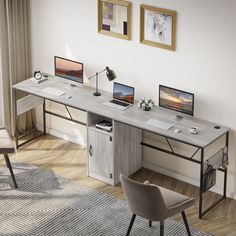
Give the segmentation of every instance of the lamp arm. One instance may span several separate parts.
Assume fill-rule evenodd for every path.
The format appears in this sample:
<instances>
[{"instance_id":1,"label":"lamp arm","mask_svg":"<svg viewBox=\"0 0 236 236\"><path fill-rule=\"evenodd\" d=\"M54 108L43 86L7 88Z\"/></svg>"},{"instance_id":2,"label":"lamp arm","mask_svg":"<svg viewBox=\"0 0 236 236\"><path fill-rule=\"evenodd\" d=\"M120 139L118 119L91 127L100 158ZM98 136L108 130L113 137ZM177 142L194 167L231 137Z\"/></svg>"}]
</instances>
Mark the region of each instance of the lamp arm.
<instances>
[{"instance_id":1,"label":"lamp arm","mask_svg":"<svg viewBox=\"0 0 236 236\"><path fill-rule=\"evenodd\" d=\"M87 79L89 80L96 76L97 75L98 75L103 72L107 70L107 68L104 69L99 72L97 72L92 76Z\"/></svg>"}]
</instances>

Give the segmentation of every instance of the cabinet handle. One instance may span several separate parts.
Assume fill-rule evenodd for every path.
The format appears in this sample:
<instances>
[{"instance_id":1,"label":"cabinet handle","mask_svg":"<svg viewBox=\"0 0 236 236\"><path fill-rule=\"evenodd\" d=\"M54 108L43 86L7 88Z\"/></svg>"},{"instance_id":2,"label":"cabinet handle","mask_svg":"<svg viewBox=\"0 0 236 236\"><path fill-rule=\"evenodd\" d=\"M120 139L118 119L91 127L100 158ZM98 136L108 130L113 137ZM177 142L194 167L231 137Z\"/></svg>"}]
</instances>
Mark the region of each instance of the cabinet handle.
<instances>
[{"instance_id":1,"label":"cabinet handle","mask_svg":"<svg viewBox=\"0 0 236 236\"><path fill-rule=\"evenodd\" d=\"M89 149L89 153L91 157L93 154L93 150L92 145L90 145Z\"/></svg>"}]
</instances>

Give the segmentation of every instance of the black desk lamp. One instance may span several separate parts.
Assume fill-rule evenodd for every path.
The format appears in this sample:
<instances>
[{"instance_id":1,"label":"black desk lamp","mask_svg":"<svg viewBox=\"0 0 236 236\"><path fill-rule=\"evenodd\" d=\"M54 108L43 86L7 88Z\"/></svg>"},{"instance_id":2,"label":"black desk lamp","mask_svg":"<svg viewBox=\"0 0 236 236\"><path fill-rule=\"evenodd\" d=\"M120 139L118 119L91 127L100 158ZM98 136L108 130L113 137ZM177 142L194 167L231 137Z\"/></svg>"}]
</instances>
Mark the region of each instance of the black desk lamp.
<instances>
[{"instance_id":1,"label":"black desk lamp","mask_svg":"<svg viewBox=\"0 0 236 236\"><path fill-rule=\"evenodd\" d=\"M114 71L108 68L110 67L106 66L107 67L103 70L99 72L96 72L96 74L92 76L89 78L88 78L89 80L93 78L94 77L96 77L96 91L92 94L95 96L100 96L101 94L102 93L98 92L98 75L103 72L106 71L106 75L109 81L111 81L115 79L116 77L116 75Z\"/></svg>"}]
</instances>

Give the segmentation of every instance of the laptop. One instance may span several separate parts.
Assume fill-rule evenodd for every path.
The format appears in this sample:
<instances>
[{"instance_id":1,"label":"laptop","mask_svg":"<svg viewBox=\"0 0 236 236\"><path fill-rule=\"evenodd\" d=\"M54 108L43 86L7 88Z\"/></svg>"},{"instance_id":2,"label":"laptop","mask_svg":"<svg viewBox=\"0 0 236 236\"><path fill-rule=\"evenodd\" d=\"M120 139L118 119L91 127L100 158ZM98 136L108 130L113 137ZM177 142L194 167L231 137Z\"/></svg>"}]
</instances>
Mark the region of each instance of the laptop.
<instances>
[{"instance_id":1,"label":"laptop","mask_svg":"<svg viewBox=\"0 0 236 236\"><path fill-rule=\"evenodd\" d=\"M115 82L114 81L113 88L113 99L102 104L115 108L119 110L124 110L134 104L134 88L126 85Z\"/></svg>"}]
</instances>

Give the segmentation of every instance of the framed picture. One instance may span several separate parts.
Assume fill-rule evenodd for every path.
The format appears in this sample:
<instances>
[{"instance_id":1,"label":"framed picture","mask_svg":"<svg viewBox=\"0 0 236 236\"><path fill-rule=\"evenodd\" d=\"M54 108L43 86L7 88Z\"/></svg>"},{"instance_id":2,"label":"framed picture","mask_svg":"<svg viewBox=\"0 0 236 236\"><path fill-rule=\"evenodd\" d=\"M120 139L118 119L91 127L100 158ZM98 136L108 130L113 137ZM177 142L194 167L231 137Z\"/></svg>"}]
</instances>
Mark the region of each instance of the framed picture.
<instances>
[{"instance_id":1,"label":"framed picture","mask_svg":"<svg viewBox=\"0 0 236 236\"><path fill-rule=\"evenodd\" d=\"M98 0L98 32L104 34L129 40L131 39L131 2L120 0Z\"/></svg>"},{"instance_id":2,"label":"framed picture","mask_svg":"<svg viewBox=\"0 0 236 236\"><path fill-rule=\"evenodd\" d=\"M140 42L149 45L161 48L175 51L176 47L176 17L177 13L174 11L172 11L155 7L145 5L141 5L140 8Z\"/></svg>"}]
</instances>

